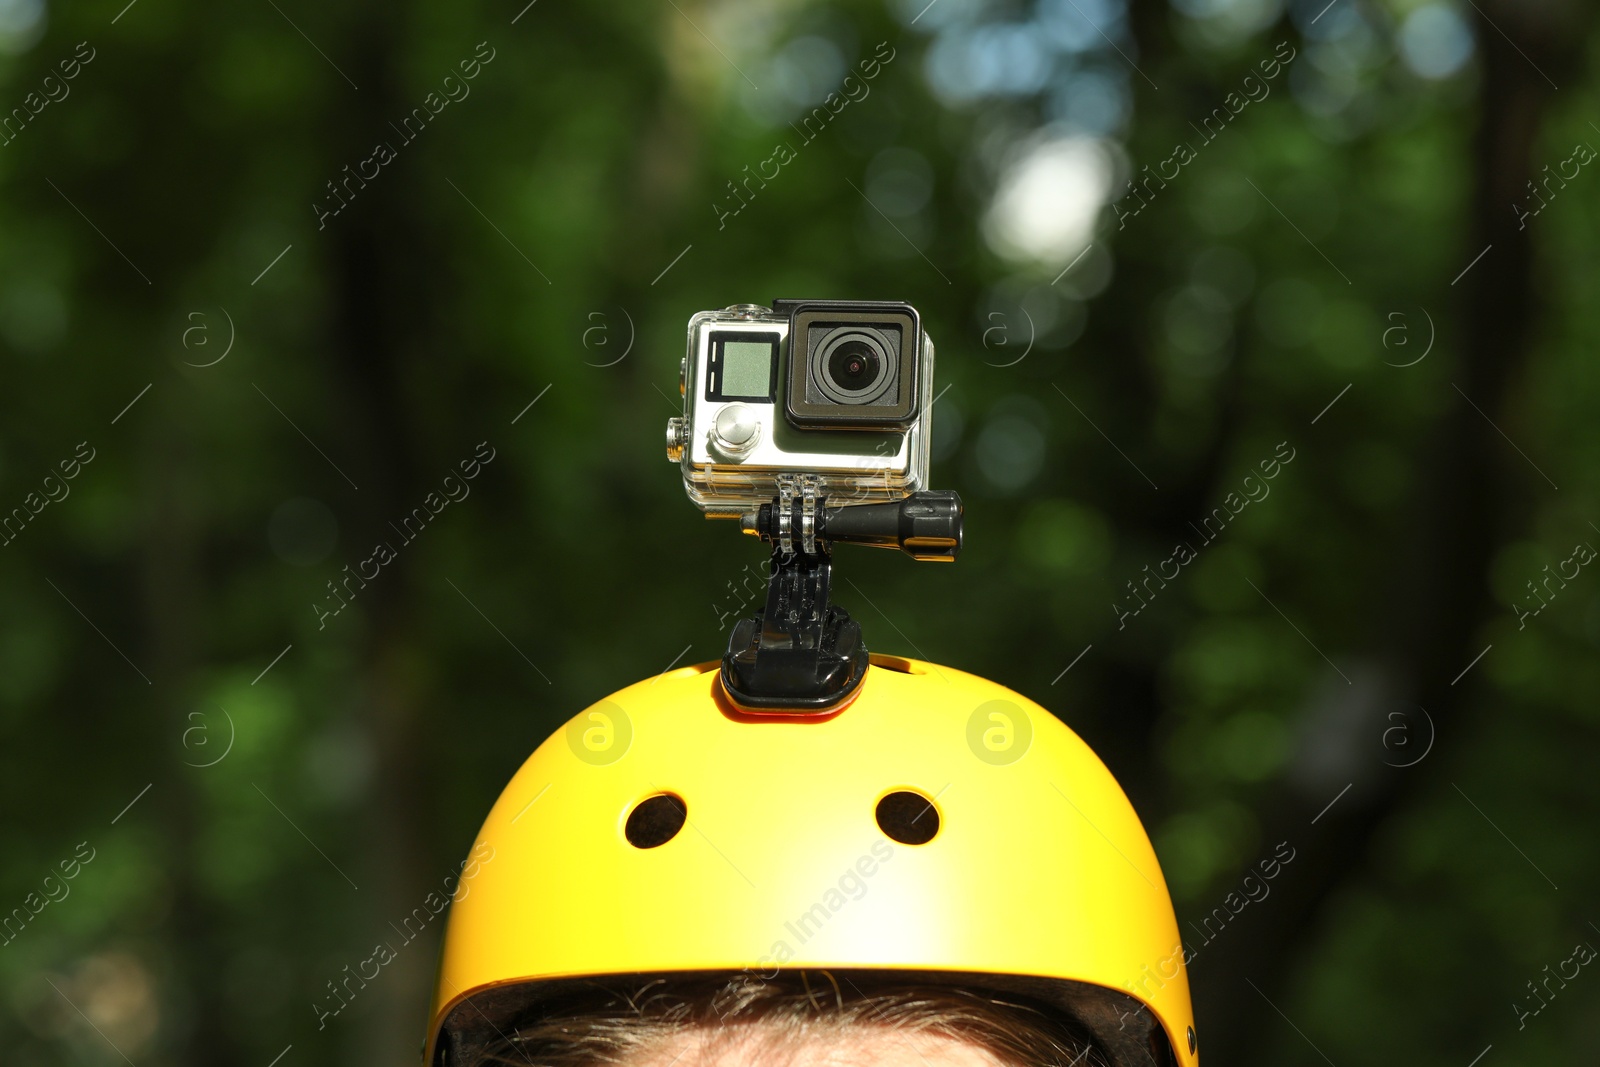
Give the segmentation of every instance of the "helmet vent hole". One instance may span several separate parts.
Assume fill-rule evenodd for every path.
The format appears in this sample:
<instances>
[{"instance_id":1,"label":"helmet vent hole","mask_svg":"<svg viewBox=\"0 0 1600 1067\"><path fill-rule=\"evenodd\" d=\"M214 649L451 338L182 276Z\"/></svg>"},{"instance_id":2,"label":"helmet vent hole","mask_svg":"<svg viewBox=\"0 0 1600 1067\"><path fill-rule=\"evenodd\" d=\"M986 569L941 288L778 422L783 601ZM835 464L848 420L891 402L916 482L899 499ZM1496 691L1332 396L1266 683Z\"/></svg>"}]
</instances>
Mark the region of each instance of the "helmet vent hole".
<instances>
[{"instance_id":1,"label":"helmet vent hole","mask_svg":"<svg viewBox=\"0 0 1600 1067\"><path fill-rule=\"evenodd\" d=\"M687 808L683 799L672 793L661 793L647 798L637 805L629 815L625 827L625 835L629 843L640 849L650 849L665 844L678 834L686 821Z\"/></svg>"},{"instance_id":2,"label":"helmet vent hole","mask_svg":"<svg viewBox=\"0 0 1600 1067\"><path fill-rule=\"evenodd\" d=\"M928 798L917 792L902 790L889 793L880 800L876 808L876 819L879 826L888 837L902 844L921 845L933 839L940 829L940 818L937 810Z\"/></svg>"}]
</instances>

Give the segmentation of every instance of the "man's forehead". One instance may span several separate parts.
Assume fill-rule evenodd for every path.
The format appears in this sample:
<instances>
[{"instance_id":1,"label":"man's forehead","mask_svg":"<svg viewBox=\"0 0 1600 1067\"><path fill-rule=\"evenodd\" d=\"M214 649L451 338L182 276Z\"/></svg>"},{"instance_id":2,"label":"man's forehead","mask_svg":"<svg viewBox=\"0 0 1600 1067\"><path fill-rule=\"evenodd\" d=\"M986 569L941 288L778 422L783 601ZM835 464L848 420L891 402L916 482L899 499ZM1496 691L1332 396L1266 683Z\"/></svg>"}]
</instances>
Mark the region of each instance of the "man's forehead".
<instances>
[{"instance_id":1,"label":"man's forehead","mask_svg":"<svg viewBox=\"0 0 1600 1067\"><path fill-rule=\"evenodd\" d=\"M868 1023L852 1023L799 1030L759 1021L728 1027L705 1026L677 1034L625 1062L622 1067L766 1067L778 1062L785 1067L1006 1067L990 1051L977 1044L954 1037Z\"/></svg>"}]
</instances>

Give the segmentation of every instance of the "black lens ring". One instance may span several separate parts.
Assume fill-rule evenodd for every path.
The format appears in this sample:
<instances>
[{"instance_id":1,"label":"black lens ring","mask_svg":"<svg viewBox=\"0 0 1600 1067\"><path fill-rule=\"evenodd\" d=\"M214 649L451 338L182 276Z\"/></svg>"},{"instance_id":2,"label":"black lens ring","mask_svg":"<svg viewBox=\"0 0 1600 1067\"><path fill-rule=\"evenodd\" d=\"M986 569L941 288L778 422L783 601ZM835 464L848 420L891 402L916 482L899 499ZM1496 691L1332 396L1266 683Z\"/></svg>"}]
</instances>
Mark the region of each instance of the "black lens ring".
<instances>
[{"instance_id":1,"label":"black lens ring","mask_svg":"<svg viewBox=\"0 0 1600 1067\"><path fill-rule=\"evenodd\" d=\"M846 325L835 328L823 337L814 350L809 361L811 378L819 392L830 402L845 406L860 406L869 405L880 398L895 377L896 362L892 347L878 331L863 326ZM847 344L860 344L871 350L877 364L876 373L868 384L857 389L846 388L832 377L830 364L834 353Z\"/></svg>"},{"instance_id":2,"label":"black lens ring","mask_svg":"<svg viewBox=\"0 0 1600 1067\"><path fill-rule=\"evenodd\" d=\"M859 338L848 338L830 349L825 370L827 379L830 385L847 392L854 392L873 387L881 373L882 355L866 340ZM857 380L867 382L865 386L850 384Z\"/></svg>"}]
</instances>

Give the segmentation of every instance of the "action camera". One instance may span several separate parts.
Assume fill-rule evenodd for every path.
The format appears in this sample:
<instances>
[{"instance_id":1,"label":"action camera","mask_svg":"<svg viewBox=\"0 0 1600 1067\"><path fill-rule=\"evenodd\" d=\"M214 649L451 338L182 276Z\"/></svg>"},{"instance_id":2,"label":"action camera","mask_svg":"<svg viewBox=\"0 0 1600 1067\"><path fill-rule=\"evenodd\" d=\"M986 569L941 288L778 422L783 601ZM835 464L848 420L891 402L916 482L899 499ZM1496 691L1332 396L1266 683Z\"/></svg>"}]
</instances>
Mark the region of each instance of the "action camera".
<instances>
[{"instance_id":1,"label":"action camera","mask_svg":"<svg viewBox=\"0 0 1600 1067\"><path fill-rule=\"evenodd\" d=\"M815 479L835 502L875 503L899 500L925 487L929 464L934 350L913 307L902 302L777 300L771 308L747 303L695 314L689 322L686 354L681 367L682 416L668 421L667 457L681 464L685 488L691 500L710 516L739 517L779 495L780 484L802 474Z\"/></svg>"},{"instance_id":2,"label":"action camera","mask_svg":"<svg viewBox=\"0 0 1600 1067\"><path fill-rule=\"evenodd\" d=\"M692 315L679 379L684 412L667 423L667 458L680 465L687 495L708 517L738 519L742 530L771 546L766 606L733 626L720 673L720 691L737 713L757 715L827 715L836 712L857 694L871 660L857 621L831 599L831 545L841 542L899 550L918 560L953 562L962 543L962 504L956 492L928 490L934 350L915 309L904 302L845 300L776 300L771 307L744 303Z\"/></svg>"}]
</instances>

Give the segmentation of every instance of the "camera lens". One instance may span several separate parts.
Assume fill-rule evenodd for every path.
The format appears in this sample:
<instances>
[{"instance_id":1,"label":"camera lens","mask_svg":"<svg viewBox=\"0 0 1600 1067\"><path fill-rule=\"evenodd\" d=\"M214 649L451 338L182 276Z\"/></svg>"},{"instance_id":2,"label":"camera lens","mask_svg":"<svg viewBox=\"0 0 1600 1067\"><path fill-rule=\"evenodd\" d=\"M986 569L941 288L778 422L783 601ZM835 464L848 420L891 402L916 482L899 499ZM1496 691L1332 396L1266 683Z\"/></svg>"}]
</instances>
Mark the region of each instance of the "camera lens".
<instances>
[{"instance_id":1,"label":"camera lens","mask_svg":"<svg viewBox=\"0 0 1600 1067\"><path fill-rule=\"evenodd\" d=\"M784 417L791 426L807 431L850 430L908 430L925 416L918 403L932 363L932 348L922 333L916 311L906 304L888 301L797 301L787 304L790 309L789 333L778 372L784 379ZM832 450L832 446L817 437L818 447ZM842 451L855 447L839 443Z\"/></svg>"},{"instance_id":2,"label":"camera lens","mask_svg":"<svg viewBox=\"0 0 1600 1067\"><path fill-rule=\"evenodd\" d=\"M876 379L881 358L864 340L852 339L838 346L830 355L828 365L828 375L834 384L846 390L857 390Z\"/></svg>"},{"instance_id":3,"label":"camera lens","mask_svg":"<svg viewBox=\"0 0 1600 1067\"><path fill-rule=\"evenodd\" d=\"M882 337L875 331L845 327L828 335L816 349L813 364L816 372L816 385L826 399L841 405L868 405L879 402L882 395L894 380L894 363Z\"/></svg>"}]
</instances>

